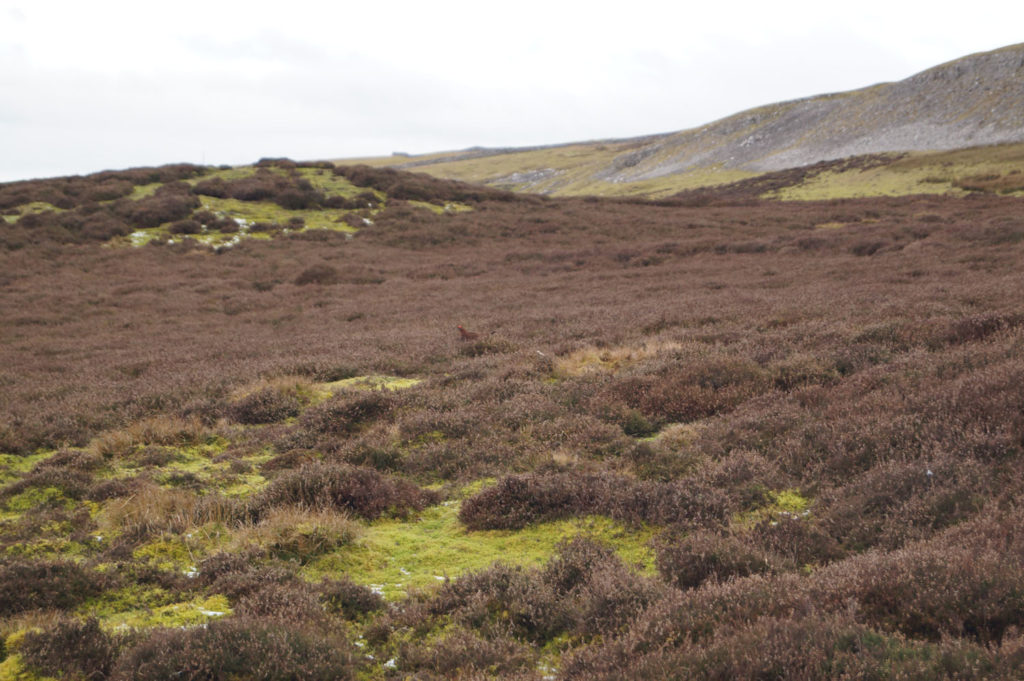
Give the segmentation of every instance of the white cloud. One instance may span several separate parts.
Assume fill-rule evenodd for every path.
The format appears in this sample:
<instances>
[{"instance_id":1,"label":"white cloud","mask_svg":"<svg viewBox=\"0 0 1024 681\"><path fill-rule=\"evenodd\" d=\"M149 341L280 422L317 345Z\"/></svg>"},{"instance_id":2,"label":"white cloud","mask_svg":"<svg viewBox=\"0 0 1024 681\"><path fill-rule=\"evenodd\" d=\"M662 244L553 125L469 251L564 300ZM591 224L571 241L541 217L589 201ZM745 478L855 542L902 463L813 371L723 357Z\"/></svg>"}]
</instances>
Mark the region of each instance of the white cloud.
<instances>
[{"instance_id":1,"label":"white cloud","mask_svg":"<svg viewBox=\"0 0 1024 681\"><path fill-rule=\"evenodd\" d=\"M510 5L444 0L428 3L394 0L371 3L291 1L141 3L112 0L83 3L64 0L0 1L0 180L177 161L240 163L271 155L313 158L428 151L481 145L507 146L638 135L692 127L755 105L902 78L942 61L1011 43L1024 11L981 0L966 14L959 3L932 2L927 11L876 0L836 8L820 2L677 4L638 0L631 3L523 1Z\"/></svg>"}]
</instances>

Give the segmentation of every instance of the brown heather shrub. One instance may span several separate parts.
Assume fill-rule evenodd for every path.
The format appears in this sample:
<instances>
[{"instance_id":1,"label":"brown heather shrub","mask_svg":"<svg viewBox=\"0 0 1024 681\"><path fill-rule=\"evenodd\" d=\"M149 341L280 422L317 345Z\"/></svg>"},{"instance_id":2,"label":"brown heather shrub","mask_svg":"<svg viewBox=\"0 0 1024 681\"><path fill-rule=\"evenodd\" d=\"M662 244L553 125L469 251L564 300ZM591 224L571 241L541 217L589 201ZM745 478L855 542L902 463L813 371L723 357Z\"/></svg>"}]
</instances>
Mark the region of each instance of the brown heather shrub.
<instances>
[{"instance_id":1,"label":"brown heather shrub","mask_svg":"<svg viewBox=\"0 0 1024 681\"><path fill-rule=\"evenodd\" d=\"M295 284L301 286L313 284L326 285L330 285L339 283L340 277L338 270L330 265L321 264L310 267L304 270L295 278Z\"/></svg>"},{"instance_id":2,"label":"brown heather shrub","mask_svg":"<svg viewBox=\"0 0 1024 681\"><path fill-rule=\"evenodd\" d=\"M974 315L951 322L943 336L944 341L951 344L958 344L981 341L997 333L1018 328L1024 324L1024 314L1015 314L988 313Z\"/></svg>"},{"instance_id":3,"label":"brown heather shrub","mask_svg":"<svg viewBox=\"0 0 1024 681\"><path fill-rule=\"evenodd\" d=\"M220 198L228 198L229 194L228 184L222 177L214 177L199 181L194 185L193 190L196 194Z\"/></svg>"},{"instance_id":4,"label":"brown heather shrub","mask_svg":"<svg viewBox=\"0 0 1024 681\"><path fill-rule=\"evenodd\" d=\"M406 673L415 673L415 679L448 679L491 678L495 675L505 678L516 672L528 670L535 664L536 654L527 646L512 639L498 635L490 638L483 638L464 628L457 627L440 639L422 643L401 643L397 657L399 671Z\"/></svg>"},{"instance_id":5,"label":"brown heather shrub","mask_svg":"<svg viewBox=\"0 0 1024 681\"><path fill-rule=\"evenodd\" d=\"M62 496L71 499L81 499L85 497L93 485L93 475L89 472L73 469L67 470L50 468L31 473L5 486L0 489L0 503L4 501L31 488L41 489L52 488L59 489Z\"/></svg>"},{"instance_id":6,"label":"brown heather shrub","mask_svg":"<svg viewBox=\"0 0 1024 681\"><path fill-rule=\"evenodd\" d=\"M1020 530L1020 513L1016 511L950 529L932 539L892 552L875 551L821 567L805 578L794 574L760 575L714 582L660 600L648 607L629 631L606 648L595 648L575 657L565 671L567 678L605 678L602 674L614 669L630 678L647 678L644 665L675 664L693 654L704 656L721 642L738 640L757 631L757 623L777 622L786 630L809 618L842 618L862 629L877 632L875 640L912 641L894 648L889 644L878 648L878 653L891 654L911 671L923 665L915 678L933 678L928 674L945 673L946 661L956 662L948 676L955 678L982 651L994 649L981 647L1014 637L1022 622L1021 586L1024 582L1024 535ZM760 645L735 647L737 651L750 649L750 660L772 658ZM847 650L863 662L871 662L867 649L856 647ZM805 655L832 655L827 645L821 652L809 647ZM712 671L725 661L705 658ZM900 652L907 646L920 652L907 656ZM649 651L659 651L646 661L642 658ZM988 659L994 666L1005 664L996 658ZM882 660L883 670L890 660Z\"/></svg>"},{"instance_id":7,"label":"brown heather shrub","mask_svg":"<svg viewBox=\"0 0 1024 681\"><path fill-rule=\"evenodd\" d=\"M91 446L94 451L104 458L122 458L131 456L139 448L145 445L158 445L180 447L198 444L205 441L210 434L197 418L184 419L168 416L154 416L134 423L126 427L104 433L94 440Z\"/></svg>"},{"instance_id":8,"label":"brown heather shrub","mask_svg":"<svg viewBox=\"0 0 1024 681\"><path fill-rule=\"evenodd\" d=\"M292 679L335 681L354 678L355 664L350 646L340 639L306 629L292 628L275 621L235 617L211 623L206 627L187 629L159 629L152 632L147 639L124 653L119 659L110 677L114 681L170 681L181 678L184 669L188 678L215 681L243 678L259 681L285 681Z\"/></svg>"},{"instance_id":9,"label":"brown heather shrub","mask_svg":"<svg viewBox=\"0 0 1024 681\"><path fill-rule=\"evenodd\" d=\"M252 425L279 422L299 415L303 407L307 405L311 399L312 387L308 380L300 378L284 377L270 381L267 384L252 390L230 403L227 410L232 419L240 423Z\"/></svg>"},{"instance_id":10,"label":"brown heather shrub","mask_svg":"<svg viewBox=\"0 0 1024 681\"><path fill-rule=\"evenodd\" d=\"M318 208L326 202L324 195L315 189L309 181L294 175L287 176L272 172L260 166L253 175L229 181L222 178L212 178L196 183L194 190L196 194L224 198L232 198L244 201L271 201L288 210L301 210Z\"/></svg>"},{"instance_id":11,"label":"brown heather shrub","mask_svg":"<svg viewBox=\"0 0 1024 681\"><path fill-rule=\"evenodd\" d=\"M228 523L241 519L243 512L238 501L215 494L200 496L190 491L162 487L151 482L140 482L131 496L110 501L105 504L99 519L100 528L109 533L124 533L130 536L145 537L156 533L167 532L181 533L210 522Z\"/></svg>"},{"instance_id":12,"label":"brown heather shrub","mask_svg":"<svg viewBox=\"0 0 1024 681\"><path fill-rule=\"evenodd\" d=\"M202 232L202 224L194 219L183 219L171 223L167 228L170 233L175 234L198 234Z\"/></svg>"},{"instance_id":13,"label":"brown heather shrub","mask_svg":"<svg viewBox=\"0 0 1024 681\"><path fill-rule=\"evenodd\" d=\"M717 679L735 679L739 681L759 681L765 679L798 679L802 681L831 681L835 679L901 679L924 681L935 679L953 680L1010 679L1014 677L991 650L959 641L947 641L937 644L923 643L877 632L844 615L832 616L813 615L799 619L763 618L744 628L727 632L706 645L651 650L623 659L605 654L605 650L597 648L572 657L563 672L565 679L629 679L648 680L678 678L706 680Z\"/></svg>"},{"instance_id":14,"label":"brown heather shrub","mask_svg":"<svg viewBox=\"0 0 1024 681\"><path fill-rule=\"evenodd\" d=\"M21 641L18 651L27 667L38 674L66 679L85 680L107 679L117 658L120 646L124 644L123 637L113 636L103 631L98 620L91 617L85 620L63 619L44 631L29 631Z\"/></svg>"},{"instance_id":15,"label":"brown heather shrub","mask_svg":"<svg viewBox=\"0 0 1024 681\"><path fill-rule=\"evenodd\" d=\"M382 596L369 588L353 582L347 575L341 575L335 579L324 578L318 585L321 601L328 612L341 614L347 619L357 619L365 615L382 610L385 606L385 602Z\"/></svg>"},{"instance_id":16,"label":"brown heather shrub","mask_svg":"<svg viewBox=\"0 0 1024 681\"><path fill-rule=\"evenodd\" d=\"M516 201L519 197L511 192L449 180L443 180L424 174L399 172L389 168L378 168L362 165L354 166L338 166L333 169L333 174L343 176L357 186L370 187L385 192L393 199L447 202L454 201Z\"/></svg>"},{"instance_id":17,"label":"brown heather shrub","mask_svg":"<svg viewBox=\"0 0 1024 681\"><path fill-rule=\"evenodd\" d=\"M529 570L497 563L486 569L464 575L453 581L445 582L428 606L434 615L448 614L465 626L500 635L504 633L529 641L545 641L567 630L581 636L607 635L624 628L644 609L662 595L662 588L651 581L633 574L619 559L612 550L585 537L580 536L561 542L546 568Z\"/></svg>"},{"instance_id":18,"label":"brown heather shrub","mask_svg":"<svg viewBox=\"0 0 1024 681\"><path fill-rule=\"evenodd\" d=\"M357 431L367 423L389 415L397 403L397 398L388 391L353 391L337 393L327 400L305 411L298 420L297 427L301 430L320 435L349 435Z\"/></svg>"},{"instance_id":19,"label":"brown heather shrub","mask_svg":"<svg viewBox=\"0 0 1024 681\"><path fill-rule=\"evenodd\" d=\"M815 523L804 517L787 514L779 514L777 519L765 519L753 527L749 539L767 553L777 557L791 566L800 567L831 562L844 556L844 552L837 541Z\"/></svg>"},{"instance_id":20,"label":"brown heather shrub","mask_svg":"<svg viewBox=\"0 0 1024 681\"><path fill-rule=\"evenodd\" d=\"M696 362L688 366L673 366L656 375L648 375L620 380L614 390L627 404L660 423L693 421L730 410L747 400L768 390L772 386L769 377L755 363L737 359L720 358Z\"/></svg>"},{"instance_id":21,"label":"brown heather shrub","mask_svg":"<svg viewBox=\"0 0 1024 681\"><path fill-rule=\"evenodd\" d=\"M70 609L103 591L114 580L72 562L37 559L31 561L6 559L0 565L0 616L4 617L35 609Z\"/></svg>"},{"instance_id":22,"label":"brown heather shrub","mask_svg":"<svg viewBox=\"0 0 1024 681\"><path fill-rule=\"evenodd\" d=\"M769 491L789 488L793 486L793 480L782 474L777 464L759 453L747 449L735 448L722 458L708 462L694 474L709 486L725 493L735 507L744 510L752 510L769 504L772 500Z\"/></svg>"},{"instance_id":23,"label":"brown heather shrub","mask_svg":"<svg viewBox=\"0 0 1024 681\"><path fill-rule=\"evenodd\" d=\"M173 183L161 186L153 195L125 205L121 209L126 220L135 227L144 228L156 227L162 224L186 219L199 205L199 198L193 194L190 186L184 183Z\"/></svg>"},{"instance_id":24,"label":"brown heather shrub","mask_svg":"<svg viewBox=\"0 0 1024 681\"><path fill-rule=\"evenodd\" d=\"M934 542L884 554L872 553L835 564L817 576L809 590L815 602L826 608L838 608L852 601L858 605L858 619L877 628L898 632L909 637L937 641L944 637L963 637L985 644L1000 641L1009 628L1024 625L1024 563L1019 554L1010 556L998 550L948 546Z\"/></svg>"},{"instance_id":25,"label":"brown heather shrub","mask_svg":"<svg viewBox=\"0 0 1024 681\"><path fill-rule=\"evenodd\" d=\"M697 588L707 581L722 581L735 577L740 577L772 571L778 559L762 549L739 537L705 531L697 531L680 538L661 538L657 545L657 569L665 581L681 589Z\"/></svg>"},{"instance_id":26,"label":"brown heather shrub","mask_svg":"<svg viewBox=\"0 0 1024 681\"><path fill-rule=\"evenodd\" d=\"M311 450L299 449L291 449L275 456L260 465L260 472L266 477L271 477L275 472L283 470L294 469L313 462L317 460L315 453Z\"/></svg>"},{"instance_id":27,"label":"brown heather shrub","mask_svg":"<svg viewBox=\"0 0 1024 681\"><path fill-rule=\"evenodd\" d=\"M520 529L532 523L593 514L602 514L629 523L639 523L691 525L715 525L724 521L726 513L726 499L718 492L691 479L668 483L638 482L617 475L602 473L586 474L563 473L554 475L531 474L504 477L497 485L485 489L463 502L458 517L470 529Z\"/></svg>"},{"instance_id":28,"label":"brown heather shrub","mask_svg":"<svg viewBox=\"0 0 1024 681\"><path fill-rule=\"evenodd\" d=\"M568 628L571 621L570 616L549 585L521 567L495 563L492 567L465 575L442 585L431 605L433 614L451 614L454 620L465 626L488 632L505 633L527 640L537 642L549 640Z\"/></svg>"},{"instance_id":29,"label":"brown heather shrub","mask_svg":"<svg viewBox=\"0 0 1024 681\"><path fill-rule=\"evenodd\" d=\"M266 550L269 555L280 559L304 563L322 554L352 543L361 531L361 526L343 514L331 509L312 510L300 508L282 507L267 510L257 522L237 528L233 534L233 543L239 546L256 546Z\"/></svg>"},{"instance_id":30,"label":"brown heather shrub","mask_svg":"<svg viewBox=\"0 0 1024 681\"><path fill-rule=\"evenodd\" d=\"M420 489L411 483L382 474L372 469L355 467L345 464L311 463L298 469L281 473L252 501L251 512L258 519L265 518L271 510L282 506L295 505L310 509L345 511L372 520L386 514L405 515L412 511L418 511L439 501L437 493Z\"/></svg>"},{"instance_id":31,"label":"brown heather shrub","mask_svg":"<svg viewBox=\"0 0 1024 681\"><path fill-rule=\"evenodd\" d=\"M248 619L269 619L276 620L287 626L288 624L301 626L322 625L325 619L325 611L319 600L315 586L301 580L296 580L285 583L270 583L240 598L233 608L233 614L238 617Z\"/></svg>"},{"instance_id":32,"label":"brown heather shrub","mask_svg":"<svg viewBox=\"0 0 1024 681\"><path fill-rule=\"evenodd\" d=\"M574 633L585 636L604 636L627 631L636 617L664 594L664 588L660 583L637 576L624 566L617 558L593 566L587 580L570 595Z\"/></svg>"}]
</instances>

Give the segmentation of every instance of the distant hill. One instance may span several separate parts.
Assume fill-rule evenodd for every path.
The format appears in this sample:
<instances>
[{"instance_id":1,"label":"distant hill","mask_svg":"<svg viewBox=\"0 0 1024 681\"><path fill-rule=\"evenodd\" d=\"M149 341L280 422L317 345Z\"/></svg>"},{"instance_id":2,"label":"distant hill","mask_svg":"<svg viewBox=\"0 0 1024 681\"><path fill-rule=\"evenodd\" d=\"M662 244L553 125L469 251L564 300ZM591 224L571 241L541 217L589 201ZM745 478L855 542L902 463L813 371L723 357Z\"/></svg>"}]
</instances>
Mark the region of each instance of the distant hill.
<instances>
[{"instance_id":1,"label":"distant hill","mask_svg":"<svg viewBox=\"0 0 1024 681\"><path fill-rule=\"evenodd\" d=\"M900 152L938 152L982 146L1024 142L1024 43L989 52L974 54L935 67L898 82L762 106L689 130L639 138L520 149L475 149L422 156L396 156L371 162L510 189L557 194L595 193L664 195L685 189L740 180L764 173L854 156Z\"/></svg>"}]
</instances>

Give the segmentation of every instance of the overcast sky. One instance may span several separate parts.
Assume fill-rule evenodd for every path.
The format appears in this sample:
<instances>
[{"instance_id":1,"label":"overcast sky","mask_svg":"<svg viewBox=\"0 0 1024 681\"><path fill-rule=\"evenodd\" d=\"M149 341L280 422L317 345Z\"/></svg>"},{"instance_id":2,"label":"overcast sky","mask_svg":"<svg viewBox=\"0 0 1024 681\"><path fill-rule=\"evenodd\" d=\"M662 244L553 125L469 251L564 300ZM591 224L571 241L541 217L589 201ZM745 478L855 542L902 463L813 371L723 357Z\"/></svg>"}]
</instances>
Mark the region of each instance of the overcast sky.
<instances>
[{"instance_id":1,"label":"overcast sky","mask_svg":"<svg viewBox=\"0 0 1024 681\"><path fill-rule=\"evenodd\" d=\"M913 2L862 0L853 3L801 2L700 2L518 0L510 3L451 0L238 1L0 0L0 181L185 161L212 164L247 164L267 155L311 159L426 152L480 146L517 146L633 136L690 128L760 104L898 80L957 57L1024 41L1024 3L985 0Z\"/></svg>"}]
</instances>

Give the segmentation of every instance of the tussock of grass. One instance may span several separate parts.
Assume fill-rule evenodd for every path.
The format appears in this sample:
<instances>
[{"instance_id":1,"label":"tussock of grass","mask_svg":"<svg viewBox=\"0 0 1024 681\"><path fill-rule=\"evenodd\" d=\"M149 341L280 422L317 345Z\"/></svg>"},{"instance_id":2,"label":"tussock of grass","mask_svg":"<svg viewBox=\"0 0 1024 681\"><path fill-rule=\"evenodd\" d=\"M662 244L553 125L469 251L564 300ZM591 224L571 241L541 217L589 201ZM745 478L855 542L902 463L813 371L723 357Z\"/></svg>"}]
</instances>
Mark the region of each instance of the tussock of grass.
<instances>
[{"instance_id":1,"label":"tussock of grass","mask_svg":"<svg viewBox=\"0 0 1024 681\"><path fill-rule=\"evenodd\" d=\"M98 519L101 531L110 537L122 534L143 536L166 532L182 534L208 523L226 523L234 519L238 511L237 505L226 498L215 495L201 497L190 491L166 488L152 483L140 483L138 491L129 497L111 500L106 503Z\"/></svg>"},{"instance_id":2,"label":"tussock of grass","mask_svg":"<svg viewBox=\"0 0 1024 681\"><path fill-rule=\"evenodd\" d=\"M338 550L355 542L363 531L361 524L349 518L348 514L327 509L313 510L295 507L281 507L272 509L257 522L241 525L232 531L228 546L235 550L256 546L266 550L271 555L282 559L306 563L323 554Z\"/></svg>"},{"instance_id":3,"label":"tussock of grass","mask_svg":"<svg viewBox=\"0 0 1024 681\"><path fill-rule=\"evenodd\" d=\"M195 445L205 441L211 437L211 433L196 418L186 419L163 415L148 418L123 428L104 433L95 439L91 444L92 451L105 458L124 458L130 456L139 448L146 445L181 446Z\"/></svg>"},{"instance_id":4,"label":"tussock of grass","mask_svg":"<svg viewBox=\"0 0 1024 681\"><path fill-rule=\"evenodd\" d=\"M609 348L586 348L574 351L566 356L556 358L554 364L554 375L558 378L564 378L578 376L591 372L600 373L615 374L633 364L649 359L681 350L683 346L679 342L669 341L646 341L641 344L633 346L620 346Z\"/></svg>"}]
</instances>

